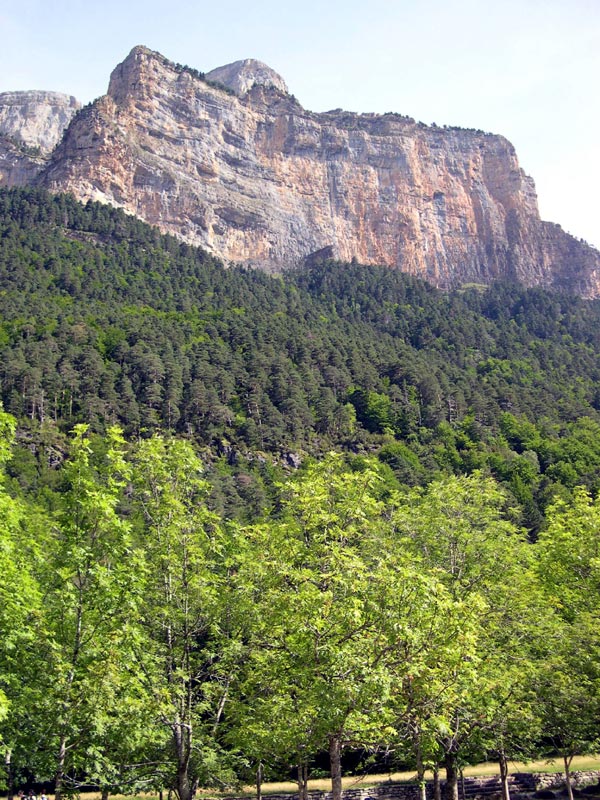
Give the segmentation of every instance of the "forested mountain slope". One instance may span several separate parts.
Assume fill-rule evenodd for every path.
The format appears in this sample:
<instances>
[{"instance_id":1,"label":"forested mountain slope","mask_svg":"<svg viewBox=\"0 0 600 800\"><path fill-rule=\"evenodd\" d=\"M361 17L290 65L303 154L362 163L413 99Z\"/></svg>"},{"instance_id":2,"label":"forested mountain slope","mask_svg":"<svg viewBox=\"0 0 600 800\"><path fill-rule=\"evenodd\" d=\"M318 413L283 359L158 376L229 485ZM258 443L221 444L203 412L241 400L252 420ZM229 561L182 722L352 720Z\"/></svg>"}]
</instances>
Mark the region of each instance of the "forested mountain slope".
<instances>
[{"instance_id":1,"label":"forested mountain slope","mask_svg":"<svg viewBox=\"0 0 600 800\"><path fill-rule=\"evenodd\" d=\"M103 796L167 791L182 800L193 800L197 787L237 787L256 777L298 775L299 795L306 799L310 771L329 763L333 800L341 800L341 771L409 764L425 797L424 766L446 767L445 800L457 800L460 766L496 758L505 780L512 759L562 756L567 777L573 754L595 752L600 711L600 529L599 304L510 285L447 295L402 274L355 264L319 263L283 278L232 268L113 209L31 190L0 191L0 380L4 410L0 409L0 737L4 750L0 781L11 799L20 790L49 789L60 800L94 786Z\"/></svg>"},{"instance_id":2,"label":"forested mountain slope","mask_svg":"<svg viewBox=\"0 0 600 800\"><path fill-rule=\"evenodd\" d=\"M107 206L25 189L0 191L0 235L1 389L4 408L20 420L24 462L13 471L26 471L27 453L39 454L44 465L61 460L65 446L61 435L82 421L99 430L118 422L131 437L161 430L185 436L206 450L209 461L221 464L230 486L220 501L229 509L264 501L262 493L248 498L247 483L264 479L244 474L270 462L291 466L335 447L355 453L376 452L404 483L424 483L440 473L488 469L510 486L532 529L540 525L540 512L553 494L582 482L595 489L600 461L599 378L600 304L564 295L509 285L445 294L412 277L381 268L324 261L279 278L241 268L226 269L213 258Z\"/></svg>"}]
</instances>

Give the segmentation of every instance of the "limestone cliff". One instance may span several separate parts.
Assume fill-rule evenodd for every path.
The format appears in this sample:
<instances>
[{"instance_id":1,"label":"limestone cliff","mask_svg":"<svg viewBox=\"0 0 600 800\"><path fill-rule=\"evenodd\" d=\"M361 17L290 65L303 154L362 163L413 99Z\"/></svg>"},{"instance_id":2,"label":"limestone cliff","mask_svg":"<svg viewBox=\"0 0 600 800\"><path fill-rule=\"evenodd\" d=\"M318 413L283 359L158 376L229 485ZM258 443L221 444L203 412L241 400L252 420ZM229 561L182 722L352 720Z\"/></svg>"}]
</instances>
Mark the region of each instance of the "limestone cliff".
<instances>
[{"instance_id":1,"label":"limestone cliff","mask_svg":"<svg viewBox=\"0 0 600 800\"><path fill-rule=\"evenodd\" d=\"M66 128L81 104L73 97L56 92L34 91L18 91L12 92L0 93L0 185L21 185L31 182L45 164L49 155L61 139Z\"/></svg>"},{"instance_id":2,"label":"limestone cliff","mask_svg":"<svg viewBox=\"0 0 600 800\"><path fill-rule=\"evenodd\" d=\"M215 69L205 75L207 80L221 84L231 89L237 94L245 94L255 85L260 85L273 87L284 93L288 92L287 85L281 76L262 62L252 59L245 59Z\"/></svg>"},{"instance_id":3,"label":"limestone cliff","mask_svg":"<svg viewBox=\"0 0 600 800\"><path fill-rule=\"evenodd\" d=\"M352 114L339 110L318 114L304 110L288 92L282 79L265 65L249 59L202 75L139 46L113 71L107 94L75 116L38 180L51 189L114 204L188 241L201 245L228 261L242 262L278 272L323 249L341 259L384 264L421 276L442 288L470 282L487 283L498 278L518 279L526 284L564 287L586 296L600 296L600 253L565 234L558 226L540 221L533 181L522 172L512 145L502 137L469 130L429 127L401 115Z\"/></svg>"},{"instance_id":4,"label":"limestone cliff","mask_svg":"<svg viewBox=\"0 0 600 800\"><path fill-rule=\"evenodd\" d=\"M52 151L62 137L63 133L76 111L80 108L80 104L74 97L55 92L39 91L21 91L0 93L0 135L11 137L29 148L37 148L44 153Z\"/></svg>"}]
</instances>

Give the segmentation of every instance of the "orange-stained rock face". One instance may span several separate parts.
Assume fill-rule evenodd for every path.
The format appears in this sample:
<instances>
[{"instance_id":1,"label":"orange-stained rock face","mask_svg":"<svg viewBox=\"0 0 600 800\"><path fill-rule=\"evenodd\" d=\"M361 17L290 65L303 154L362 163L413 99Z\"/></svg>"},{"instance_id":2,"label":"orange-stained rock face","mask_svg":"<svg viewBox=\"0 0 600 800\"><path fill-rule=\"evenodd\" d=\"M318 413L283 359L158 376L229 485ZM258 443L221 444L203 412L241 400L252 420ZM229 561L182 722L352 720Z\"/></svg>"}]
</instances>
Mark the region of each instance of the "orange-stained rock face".
<instances>
[{"instance_id":1,"label":"orange-stained rock face","mask_svg":"<svg viewBox=\"0 0 600 800\"><path fill-rule=\"evenodd\" d=\"M326 247L339 259L390 265L446 288L469 282L486 283L499 278L517 279L526 284L565 287L586 296L600 295L600 253L565 234L559 227L539 220L534 184L520 168L512 145L505 138L474 131L429 127L399 115L353 114L337 110L318 115L305 110L285 92L283 80L260 62L247 61L208 74L245 93L241 97L172 64L158 54L139 47L112 74L108 94L77 115L37 180L54 191L69 191L82 200L93 199L117 205L170 233L202 246L225 259L279 271Z\"/></svg>"}]
</instances>

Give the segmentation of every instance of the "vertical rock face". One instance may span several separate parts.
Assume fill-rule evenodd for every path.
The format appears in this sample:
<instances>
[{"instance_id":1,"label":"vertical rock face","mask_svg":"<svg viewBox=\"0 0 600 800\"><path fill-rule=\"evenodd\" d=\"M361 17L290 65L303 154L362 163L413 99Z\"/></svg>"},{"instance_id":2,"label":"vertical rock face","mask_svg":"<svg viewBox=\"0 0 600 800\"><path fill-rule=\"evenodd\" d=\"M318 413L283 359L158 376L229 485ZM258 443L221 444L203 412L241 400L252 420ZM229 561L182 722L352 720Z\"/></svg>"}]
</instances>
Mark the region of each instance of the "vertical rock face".
<instances>
[{"instance_id":1,"label":"vertical rock face","mask_svg":"<svg viewBox=\"0 0 600 800\"><path fill-rule=\"evenodd\" d=\"M32 181L46 163L47 157L61 139L70 121L81 105L74 97L54 92L32 91L0 93L0 185L24 185Z\"/></svg>"},{"instance_id":2,"label":"vertical rock face","mask_svg":"<svg viewBox=\"0 0 600 800\"><path fill-rule=\"evenodd\" d=\"M81 105L74 97L55 92L35 91L21 91L0 93L0 135L10 137L28 147L37 148L43 153L49 153L57 145L70 121Z\"/></svg>"},{"instance_id":3,"label":"vertical rock face","mask_svg":"<svg viewBox=\"0 0 600 800\"><path fill-rule=\"evenodd\" d=\"M38 153L30 151L21 145L0 135L0 187L9 187L29 185L34 182L47 160Z\"/></svg>"},{"instance_id":4,"label":"vertical rock face","mask_svg":"<svg viewBox=\"0 0 600 800\"><path fill-rule=\"evenodd\" d=\"M282 270L323 249L342 260L385 264L422 277L439 286L450 287L468 282L487 283L498 278L519 280L526 284L564 287L588 297L600 294L600 254L539 218L534 183L521 171L514 149L506 139L476 131L429 127L401 115L351 114L340 110L317 114L305 110L287 92L283 79L261 62L245 60L202 75L139 46L112 73L108 93L74 118L36 180L54 191L69 191L82 200L93 199L116 205L192 243L199 244L228 261L240 262L275 271Z\"/></svg>"}]
</instances>

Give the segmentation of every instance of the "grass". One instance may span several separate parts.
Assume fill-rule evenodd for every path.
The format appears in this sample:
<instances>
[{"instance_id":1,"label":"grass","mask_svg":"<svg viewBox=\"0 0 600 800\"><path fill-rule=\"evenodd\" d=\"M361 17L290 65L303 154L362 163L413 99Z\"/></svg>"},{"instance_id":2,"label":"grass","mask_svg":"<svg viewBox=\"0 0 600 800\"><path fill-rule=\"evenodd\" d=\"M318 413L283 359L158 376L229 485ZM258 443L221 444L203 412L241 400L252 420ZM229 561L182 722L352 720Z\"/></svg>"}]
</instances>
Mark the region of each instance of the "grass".
<instances>
[{"instance_id":1,"label":"grass","mask_svg":"<svg viewBox=\"0 0 600 800\"><path fill-rule=\"evenodd\" d=\"M342 779L343 789L367 787L389 782L413 781L416 777L414 771L385 774L358 776L347 776ZM542 772L549 773L562 772L563 766L560 759L524 763L512 762L510 766L510 772ZM599 755L575 757L571 766L572 771L600 770L600 753ZM491 776L499 774L498 765L492 761L465 768L464 775L478 777ZM268 794L297 792L297 785L291 781L284 782L263 783L263 793ZM254 787L248 785L242 790L220 793L207 790L198 792L198 796L207 798L223 796L250 797L256 793ZM327 791L331 789L330 779L324 778L309 780L309 791ZM100 792L87 792L80 795L81 800L101 800ZM137 795L137 800L158 800L157 794ZM111 795L110 800L132 800L131 798L120 795ZM48 795L48 800L54 800L54 795ZM427 773L427 778L431 779L432 775Z\"/></svg>"},{"instance_id":2,"label":"grass","mask_svg":"<svg viewBox=\"0 0 600 800\"><path fill-rule=\"evenodd\" d=\"M391 781L398 782L415 780L417 774L413 771L386 774L359 776L349 776L342 779L344 789L356 787L367 787ZM543 760L527 763L512 762L510 766L510 772L544 772L549 773L562 772L563 768L561 759ZM465 768L464 775L478 777L499 775L498 763L488 762ZM571 767L572 771L600 770L600 754L595 756L587 756L575 757ZM297 786L293 781L267 783L263 784L263 793L297 792ZM309 791L330 790L331 786L329 778L309 780ZM244 787L243 795L250 796L255 793L253 786ZM428 773L426 777L431 780L432 775Z\"/></svg>"}]
</instances>

